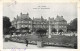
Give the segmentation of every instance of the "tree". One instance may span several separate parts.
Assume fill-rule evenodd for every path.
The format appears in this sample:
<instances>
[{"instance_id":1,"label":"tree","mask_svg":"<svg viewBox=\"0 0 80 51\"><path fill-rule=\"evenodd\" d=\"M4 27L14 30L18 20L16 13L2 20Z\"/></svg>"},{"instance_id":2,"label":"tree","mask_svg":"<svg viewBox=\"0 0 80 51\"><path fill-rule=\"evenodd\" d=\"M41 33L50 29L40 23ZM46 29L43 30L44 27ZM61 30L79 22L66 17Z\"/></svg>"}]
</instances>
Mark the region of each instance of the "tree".
<instances>
[{"instance_id":1,"label":"tree","mask_svg":"<svg viewBox=\"0 0 80 51\"><path fill-rule=\"evenodd\" d=\"M16 33L16 28L15 27L11 27L10 30L10 31L12 35L15 31Z\"/></svg>"},{"instance_id":2,"label":"tree","mask_svg":"<svg viewBox=\"0 0 80 51\"><path fill-rule=\"evenodd\" d=\"M60 28L59 32L63 32L62 28L61 30Z\"/></svg>"},{"instance_id":3,"label":"tree","mask_svg":"<svg viewBox=\"0 0 80 51\"><path fill-rule=\"evenodd\" d=\"M71 28L70 24L67 25L67 30L68 32L71 31L72 27Z\"/></svg>"},{"instance_id":4,"label":"tree","mask_svg":"<svg viewBox=\"0 0 80 51\"><path fill-rule=\"evenodd\" d=\"M31 30L27 27L23 28L25 29L27 33L31 33L28 31Z\"/></svg>"},{"instance_id":5,"label":"tree","mask_svg":"<svg viewBox=\"0 0 80 51\"><path fill-rule=\"evenodd\" d=\"M37 28L33 28L32 31L32 32L36 32Z\"/></svg>"},{"instance_id":6,"label":"tree","mask_svg":"<svg viewBox=\"0 0 80 51\"><path fill-rule=\"evenodd\" d=\"M11 23L9 17L5 16L3 16L3 34L6 34L4 35L9 34L9 29L11 25Z\"/></svg>"},{"instance_id":7,"label":"tree","mask_svg":"<svg viewBox=\"0 0 80 51\"><path fill-rule=\"evenodd\" d=\"M53 27L52 32L56 32L58 31L54 28Z\"/></svg>"},{"instance_id":8,"label":"tree","mask_svg":"<svg viewBox=\"0 0 80 51\"><path fill-rule=\"evenodd\" d=\"M60 34L61 36L62 34L63 30L61 29L59 30Z\"/></svg>"},{"instance_id":9,"label":"tree","mask_svg":"<svg viewBox=\"0 0 80 51\"><path fill-rule=\"evenodd\" d=\"M68 31L73 31L71 32L77 31L77 18L74 19L69 23L67 27Z\"/></svg>"},{"instance_id":10,"label":"tree","mask_svg":"<svg viewBox=\"0 0 80 51\"><path fill-rule=\"evenodd\" d=\"M20 29L16 29L16 34L20 34L20 32L21 34Z\"/></svg>"},{"instance_id":11,"label":"tree","mask_svg":"<svg viewBox=\"0 0 80 51\"><path fill-rule=\"evenodd\" d=\"M46 37L46 34L47 30L45 29L39 28L36 32L38 37L42 39L45 35Z\"/></svg>"},{"instance_id":12,"label":"tree","mask_svg":"<svg viewBox=\"0 0 80 51\"><path fill-rule=\"evenodd\" d=\"M30 28L26 27L23 29L30 30L28 29Z\"/></svg>"},{"instance_id":13,"label":"tree","mask_svg":"<svg viewBox=\"0 0 80 51\"><path fill-rule=\"evenodd\" d=\"M46 34L47 30L45 29L39 28L36 32L36 34L38 37L39 42L38 40L37 43L38 47L43 47L43 37L47 35Z\"/></svg>"},{"instance_id":14,"label":"tree","mask_svg":"<svg viewBox=\"0 0 80 51\"><path fill-rule=\"evenodd\" d=\"M73 31L77 31L77 18L76 18L69 24L73 27L71 28L75 30Z\"/></svg>"},{"instance_id":15,"label":"tree","mask_svg":"<svg viewBox=\"0 0 80 51\"><path fill-rule=\"evenodd\" d=\"M37 43L38 47L43 47L43 37L47 35L46 34L47 30L45 29L39 28L36 32L37 37L38 35L38 39Z\"/></svg>"},{"instance_id":16,"label":"tree","mask_svg":"<svg viewBox=\"0 0 80 51\"><path fill-rule=\"evenodd\" d=\"M25 28L21 27L20 30L21 33L29 33L29 28L27 27L23 27Z\"/></svg>"}]
</instances>

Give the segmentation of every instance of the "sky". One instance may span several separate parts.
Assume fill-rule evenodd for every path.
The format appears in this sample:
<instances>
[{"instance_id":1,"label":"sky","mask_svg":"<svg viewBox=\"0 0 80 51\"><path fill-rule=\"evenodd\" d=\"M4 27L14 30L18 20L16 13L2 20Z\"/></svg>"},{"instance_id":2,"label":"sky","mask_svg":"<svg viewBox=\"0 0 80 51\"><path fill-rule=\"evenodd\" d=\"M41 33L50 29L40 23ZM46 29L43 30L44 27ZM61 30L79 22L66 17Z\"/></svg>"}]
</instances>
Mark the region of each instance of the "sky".
<instances>
[{"instance_id":1,"label":"sky","mask_svg":"<svg viewBox=\"0 0 80 51\"><path fill-rule=\"evenodd\" d=\"M43 16L43 18L48 19L49 17L52 18L56 18L57 15L62 16L63 16L65 20L67 20L68 23L75 18L77 18L77 4L75 3L4 3L3 6L3 16L5 16L9 17L11 21L15 18L14 17L16 18L18 14L19 16L21 12L24 14L30 13L29 14L30 18L34 18L32 17L37 18L41 18L39 17Z\"/></svg>"}]
</instances>

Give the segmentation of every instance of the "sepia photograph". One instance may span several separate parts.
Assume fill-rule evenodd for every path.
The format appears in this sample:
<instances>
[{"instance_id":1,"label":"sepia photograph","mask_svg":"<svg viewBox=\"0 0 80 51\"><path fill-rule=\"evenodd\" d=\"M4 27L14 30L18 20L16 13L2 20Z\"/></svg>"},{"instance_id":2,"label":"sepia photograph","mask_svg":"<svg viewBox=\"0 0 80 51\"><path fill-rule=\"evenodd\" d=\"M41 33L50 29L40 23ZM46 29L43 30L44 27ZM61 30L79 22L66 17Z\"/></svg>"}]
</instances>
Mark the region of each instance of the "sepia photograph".
<instances>
[{"instance_id":1,"label":"sepia photograph","mask_svg":"<svg viewBox=\"0 0 80 51\"><path fill-rule=\"evenodd\" d=\"M78 21L77 12L77 4L75 3L17 3L16 1L13 3L3 3L3 49L78 49L77 36L78 38L77 30L78 32L77 27L78 29L77 24L78 26L77 19Z\"/></svg>"}]
</instances>

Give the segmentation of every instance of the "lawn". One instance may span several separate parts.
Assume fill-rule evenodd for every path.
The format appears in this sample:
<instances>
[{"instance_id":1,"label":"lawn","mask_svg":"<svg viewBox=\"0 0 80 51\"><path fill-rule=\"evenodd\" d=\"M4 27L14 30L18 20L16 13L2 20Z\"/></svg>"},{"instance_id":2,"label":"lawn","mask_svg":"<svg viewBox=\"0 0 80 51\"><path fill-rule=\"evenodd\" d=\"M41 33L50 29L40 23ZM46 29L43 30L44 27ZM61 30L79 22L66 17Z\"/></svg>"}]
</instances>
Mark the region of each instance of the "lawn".
<instances>
[{"instance_id":1,"label":"lawn","mask_svg":"<svg viewBox=\"0 0 80 51\"><path fill-rule=\"evenodd\" d=\"M62 43L65 47L67 45L74 46L75 42L77 45L77 36L70 36L58 35L52 35L51 39L50 37L49 39L48 36L43 37L43 42L46 42L44 44L50 45L50 43L53 43L54 46L55 44L58 45L62 45ZM29 42L34 41L37 42L39 40L40 42L40 39L35 35L29 35L25 36L21 36L11 37L16 40L13 41L20 42L26 42L23 40L28 39ZM35 42L33 42L33 43L34 43Z\"/></svg>"}]
</instances>

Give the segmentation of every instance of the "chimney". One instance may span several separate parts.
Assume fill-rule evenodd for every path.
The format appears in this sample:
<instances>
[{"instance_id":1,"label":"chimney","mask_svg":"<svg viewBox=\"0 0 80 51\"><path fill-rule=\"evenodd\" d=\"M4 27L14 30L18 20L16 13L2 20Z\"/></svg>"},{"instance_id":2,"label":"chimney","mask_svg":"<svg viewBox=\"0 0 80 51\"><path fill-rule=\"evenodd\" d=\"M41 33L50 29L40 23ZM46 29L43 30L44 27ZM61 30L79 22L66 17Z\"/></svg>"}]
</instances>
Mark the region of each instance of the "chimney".
<instances>
[{"instance_id":1,"label":"chimney","mask_svg":"<svg viewBox=\"0 0 80 51\"><path fill-rule=\"evenodd\" d=\"M54 20L54 16L52 19Z\"/></svg>"},{"instance_id":2,"label":"chimney","mask_svg":"<svg viewBox=\"0 0 80 51\"><path fill-rule=\"evenodd\" d=\"M58 14L57 17L59 17Z\"/></svg>"},{"instance_id":3,"label":"chimney","mask_svg":"<svg viewBox=\"0 0 80 51\"><path fill-rule=\"evenodd\" d=\"M16 19L18 20L18 14Z\"/></svg>"},{"instance_id":4,"label":"chimney","mask_svg":"<svg viewBox=\"0 0 80 51\"><path fill-rule=\"evenodd\" d=\"M19 14L22 15L22 12Z\"/></svg>"},{"instance_id":5,"label":"chimney","mask_svg":"<svg viewBox=\"0 0 80 51\"><path fill-rule=\"evenodd\" d=\"M34 16L33 19L34 21Z\"/></svg>"},{"instance_id":6,"label":"chimney","mask_svg":"<svg viewBox=\"0 0 80 51\"><path fill-rule=\"evenodd\" d=\"M15 20L16 20L15 16L14 19Z\"/></svg>"},{"instance_id":7,"label":"chimney","mask_svg":"<svg viewBox=\"0 0 80 51\"><path fill-rule=\"evenodd\" d=\"M41 16L42 21L43 20L43 16Z\"/></svg>"},{"instance_id":8,"label":"chimney","mask_svg":"<svg viewBox=\"0 0 80 51\"><path fill-rule=\"evenodd\" d=\"M18 19L18 14L17 17Z\"/></svg>"},{"instance_id":9,"label":"chimney","mask_svg":"<svg viewBox=\"0 0 80 51\"><path fill-rule=\"evenodd\" d=\"M29 15L29 13L26 14Z\"/></svg>"},{"instance_id":10,"label":"chimney","mask_svg":"<svg viewBox=\"0 0 80 51\"><path fill-rule=\"evenodd\" d=\"M61 17L63 17L62 15Z\"/></svg>"},{"instance_id":11,"label":"chimney","mask_svg":"<svg viewBox=\"0 0 80 51\"><path fill-rule=\"evenodd\" d=\"M43 16L40 17L43 18Z\"/></svg>"},{"instance_id":12,"label":"chimney","mask_svg":"<svg viewBox=\"0 0 80 51\"><path fill-rule=\"evenodd\" d=\"M49 19L47 20L50 20L50 16Z\"/></svg>"}]
</instances>

